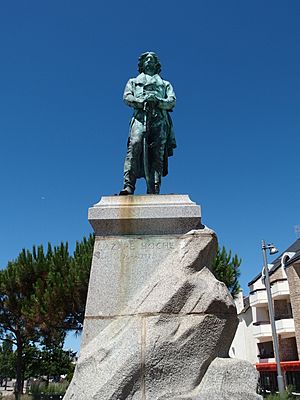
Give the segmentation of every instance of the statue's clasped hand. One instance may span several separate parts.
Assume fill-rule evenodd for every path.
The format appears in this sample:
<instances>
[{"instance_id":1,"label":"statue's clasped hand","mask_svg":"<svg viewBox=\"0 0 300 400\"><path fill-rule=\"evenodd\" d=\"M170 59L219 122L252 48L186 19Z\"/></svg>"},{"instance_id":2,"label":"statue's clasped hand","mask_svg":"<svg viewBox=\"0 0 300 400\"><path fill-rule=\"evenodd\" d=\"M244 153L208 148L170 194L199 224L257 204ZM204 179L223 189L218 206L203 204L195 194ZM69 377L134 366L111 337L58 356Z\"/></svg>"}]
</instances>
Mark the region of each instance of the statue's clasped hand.
<instances>
[{"instance_id":1,"label":"statue's clasped hand","mask_svg":"<svg viewBox=\"0 0 300 400\"><path fill-rule=\"evenodd\" d=\"M148 111L152 110L152 112L157 108L159 100L157 98L155 94L149 94L145 97L144 102L144 110L148 110Z\"/></svg>"},{"instance_id":2,"label":"statue's clasped hand","mask_svg":"<svg viewBox=\"0 0 300 400\"><path fill-rule=\"evenodd\" d=\"M150 93L152 94L148 94L145 98L146 103L147 102L156 103L158 102L158 100L156 96L157 95Z\"/></svg>"}]
</instances>

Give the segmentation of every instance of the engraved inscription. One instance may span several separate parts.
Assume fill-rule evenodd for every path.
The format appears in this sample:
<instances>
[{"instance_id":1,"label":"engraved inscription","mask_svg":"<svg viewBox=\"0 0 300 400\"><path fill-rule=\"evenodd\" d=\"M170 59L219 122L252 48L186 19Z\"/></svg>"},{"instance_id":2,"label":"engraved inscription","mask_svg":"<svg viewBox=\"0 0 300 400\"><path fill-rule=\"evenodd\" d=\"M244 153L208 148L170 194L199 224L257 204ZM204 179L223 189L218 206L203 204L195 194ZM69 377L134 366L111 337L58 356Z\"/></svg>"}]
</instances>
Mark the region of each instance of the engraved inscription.
<instances>
[{"instance_id":1,"label":"engraved inscription","mask_svg":"<svg viewBox=\"0 0 300 400\"><path fill-rule=\"evenodd\" d=\"M110 246L110 250L116 251L123 250L127 250L125 249L132 250L132 251L141 249L144 250L153 250L157 249L161 250L164 249L168 250L172 250L176 247L175 246L174 242L170 241L166 241L148 242L134 243L133 241L131 242L122 242L112 243Z\"/></svg>"},{"instance_id":2,"label":"engraved inscription","mask_svg":"<svg viewBox=\"0 0 300 400\"><path fill-rule=\"evenodd\" d=\"M122 257L123 260L132 261L151 261L155 262L155 259L160 259L161 256L175 249L175 241L171 239L167 239L159 238L160 239L142 240L133 239L125 240L118 240L102 242L101 246L98 250L94 252L94 257L98 260L106 260L110 258L114 253L117 258Z\"/></svg>"},{"instance_id":3,"label":"engraved inscription","mask_svg":"<svg viewBox=\"0 0 300 400\"><path fill-rule=\"evenodd\" d=\"M132 236L128 236L122 237L104 237L95 241L94 254L91 273L90 286L93 291L89 290L89 294L87 304L88 315L96 316L101 315L121 315L128 302L141 288L158 269L160 264L164 262L167 257L179 247L181 238L175 235ZM95 297L99 298L95 303Z\"/></svg>"},{"instance_id":4,"label":"engraved inscription","mask_svg":"<svg viewBox=\"0 0 300 400\"><path fill-rule=\"evenodd\" d=\"M110 249L115 251L118 250L128 249L131 250L135 250L136 248L134 244L134 242L119 242L111 244L111 248Z\"/></svg>"},{"instance_id":5,"label":"engraved inscription","mask_svg":"<svg viewBox=\"0 0 300 400\"><path fill-rule=\"evenodd\" d=\"M144 249L146 250L163 249L169 249L171 250L175 248L175 246L173 242L168 241L164 241L164 242L143 242L141 246L143 250Z\"/></svg>"}]
</instances>

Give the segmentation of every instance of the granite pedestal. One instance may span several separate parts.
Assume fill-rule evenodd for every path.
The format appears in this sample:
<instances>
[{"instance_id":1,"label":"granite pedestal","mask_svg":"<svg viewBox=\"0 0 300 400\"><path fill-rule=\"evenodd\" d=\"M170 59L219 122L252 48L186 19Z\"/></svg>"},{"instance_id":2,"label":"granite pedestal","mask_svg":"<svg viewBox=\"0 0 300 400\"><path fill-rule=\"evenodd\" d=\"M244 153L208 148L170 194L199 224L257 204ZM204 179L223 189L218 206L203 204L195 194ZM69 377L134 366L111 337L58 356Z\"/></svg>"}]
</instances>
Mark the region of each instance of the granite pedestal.
<instances>
[{"instance_id":1,"label":"granite pedestal","mask_svg":"<svg viewBox=\"0 0 300 400\"><path fill-rule=\"evenodd\" d=\"M157 266L176 248L181 236L191 230L203 228L201 221L201 209L185 195L149 195L145 196L117 196L103 197L99 202L89 209L88 218L95 232L95 242L86 309L83 334L81 348L92 339L115 318L120 317L128 301L156 270Z\"/></svg>"},{"instance_id":2,"label":"granite pedestal","mask_svg":"<svg viewBox=\"0 0 300 400\"><path fill-rule=\"evenodd\" d=\"M80 355L72 381L63 400L153 400L196 399L200 389L204 391L207 399L208 386L200 386L207 370L216 357L226 358L238 323L235 306L226 286L215 278L210 269L217 251L217 239L215 233L202 225L200 208L185 195L149 195L145 196L104 197L89 211L89 219L95 231L95 242ZM222 363L220 375L224 369Z\"/></svg>"}]
</instances>

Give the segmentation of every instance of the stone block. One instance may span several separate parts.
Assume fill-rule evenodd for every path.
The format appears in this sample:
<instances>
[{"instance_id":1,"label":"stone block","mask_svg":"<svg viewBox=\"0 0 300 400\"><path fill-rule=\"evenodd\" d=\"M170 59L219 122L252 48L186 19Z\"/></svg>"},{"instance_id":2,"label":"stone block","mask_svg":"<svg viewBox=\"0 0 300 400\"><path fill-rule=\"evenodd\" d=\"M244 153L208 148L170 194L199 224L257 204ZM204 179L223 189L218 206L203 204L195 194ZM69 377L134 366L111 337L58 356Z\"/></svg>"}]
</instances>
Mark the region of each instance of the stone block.
<instances>
[{"instance_id":1,"label":"stone block","mask_svg":"<svg viewBox=\"0 0 300 400\"><path fill-rule=\"evenodd\" d=\"M89 219L94 229L96 234L90 278L81 347L83 347L115 318L122 315L123 310L129 301L151 276L162 262L182 243L180 236L197 227L201 227L201 214L200 207L190 200L187 195L148 195L146 196L118 196L102 197L101 201L89 210ZM202 233L205 237L205 228Z\"/></svg>"},{"instance_id":2,"label":"stone block","mask_svg":"<svg viewBox=\"0 0 300 400\"><path fill-rule=\"evenodd\" d=\"M127 399L152 400L166 397L170 398L193 391L199 384L212 360L216 357L226 357L237 326L236 311L231 297L225 285L217 282L209 268L216 251L217 244L215 235L210 229L202 229L182 236L168 256L159 263L155 270L134 294L124 304L124 308L89 342L83 347L73 379L64 400L123 400Z\"/></svg>"},{"instance_id":3,"label":"stone block","mask_svg":"<svg viewBox=\"0 0 300 400\"><path fill-rule=\"evenodd\" d=\"M120 235L147 235L182 234L186 233L192 229L198 229L202 227L201 222L201 212L200 207L190 200L187 195L148 195L144 196L134 195L128 196L111 196L103 197L99 202L89 209L89 220L93 227L97 236Z\"/></svg>"},{"instance_id":4,"label":"stone block","mask_svg":"<svg viewBox=\"0 0 300 400\"><path fill-rule=\"evenodd\" d=\"M209 367L200 385L198 393L196 397L193 398L196 400L262 400L262 396L258 395L255 390L257 385L258 373L253 365L246 360L216 358Z\"/></svg>"},{"instance_id":5,"label":"stone block","mask_svg":"<svg viewBox=\"0 0 300 400\"><path fill-rule=\"evenodd\" d=\"M89 218L95 230L96 236L88 294L81 351L72 381L63 400L156 400L195 399L199 394L215 396L207 382L214 371L213 385L218 394L218 400L225 399L225 395L233 393L231 400L237 399L234 384L235 376L239 367L245 380L249 378L252 391L245 391L246 395L240 399L259 399L253 396L254 379L244 365L228 364L224 367L219 357L226 357L236 330L238 321L233 300L224 284L216 280L210 269L217 250L217 238L213 231L201 225L200 208L183 195L157 195L102 198L100 202L89 210ZM221 381L229 370L227 386ZM197 397L211 400L216 397Z\"/></svg>"}]
</instances>

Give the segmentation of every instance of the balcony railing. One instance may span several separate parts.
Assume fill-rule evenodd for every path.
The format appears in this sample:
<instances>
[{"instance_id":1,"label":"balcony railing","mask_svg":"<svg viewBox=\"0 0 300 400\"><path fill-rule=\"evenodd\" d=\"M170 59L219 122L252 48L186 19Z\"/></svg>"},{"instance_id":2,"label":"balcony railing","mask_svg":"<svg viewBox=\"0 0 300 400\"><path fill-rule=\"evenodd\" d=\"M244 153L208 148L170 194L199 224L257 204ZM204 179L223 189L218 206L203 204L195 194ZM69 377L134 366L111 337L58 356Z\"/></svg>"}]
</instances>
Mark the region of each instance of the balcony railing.
<instances>
[{"instance_id":1,"label":"balcony railing","mask_svg":"<svg viewBox=\"0 0 300 400\"><path fill-rule=\"evenodd\" d=\"M250 292L250 306L253 307L257 306L259 304L267 304L267 293L265 288L259 288L261 289L257 289Z\"/></svg>"},{"instance_id":2,"label":"balcony railing","mask_svg":"<svg viewBox=\"0 0 300 400\"><path fill-rule=\"evenodd\" d=\"M294 321L292 316L289 316L285 318L280 317L282 318L278 319L276 318L275 322L277 334L290 333L295 332L295 328Z\"/></svg>"},{"instance_id":3,"label":"balcony railing","mask_svg":"<svg viewBox=\"0 0 300 400\"><path fill-rule=\"evenodd\" d=\"M272 281L271 283L271 288L272 296L274 299L283 298L287 298L289 295L289 289L288 282L286 278L282 278ZM250 306L254 307L258 305L265 304L267 304L268 300L267 299L267 293L265 288L259 288L250 292Z\"/></svg>"},{"instance_id":4,"label":"balcony railing","mask_svg":"<svg viewBox=\"0 0 300 400\"><path fill-rule=\"evenodd\" d=\"M288 282L286 278L281 278L283 279L278 279L272 282L271 283L271 287L272 297L275 299L281 297L281 298L285 298L289 296L289 287Z\"/></svg>"},{"instance_id":5,"label":"balcony railing","mask_svg":"<svg viewBox=\"0 0 300 400\"><path fill-rule=\"evenodd\" d=\"M271 337L272 335L271 326L270 321L258 321L253 323L253 334L256 338L267 337Z\"/></svg>"},{"instance_id":6,"label":"balcony railing","mask_svg":"<svg viewBox=\"0 0 300 400\"><path fill-rule=\"evenodd\" d=\"M277 334L290 333L295 332L295 327L293 317L291 314L287 314L283 315L279 315L275 317L275 322ZM272 335L271 326L270 321L258 321L253 323L253 334L256 338L267 337L271 337Z\"/></svg>"}]
</instances>

